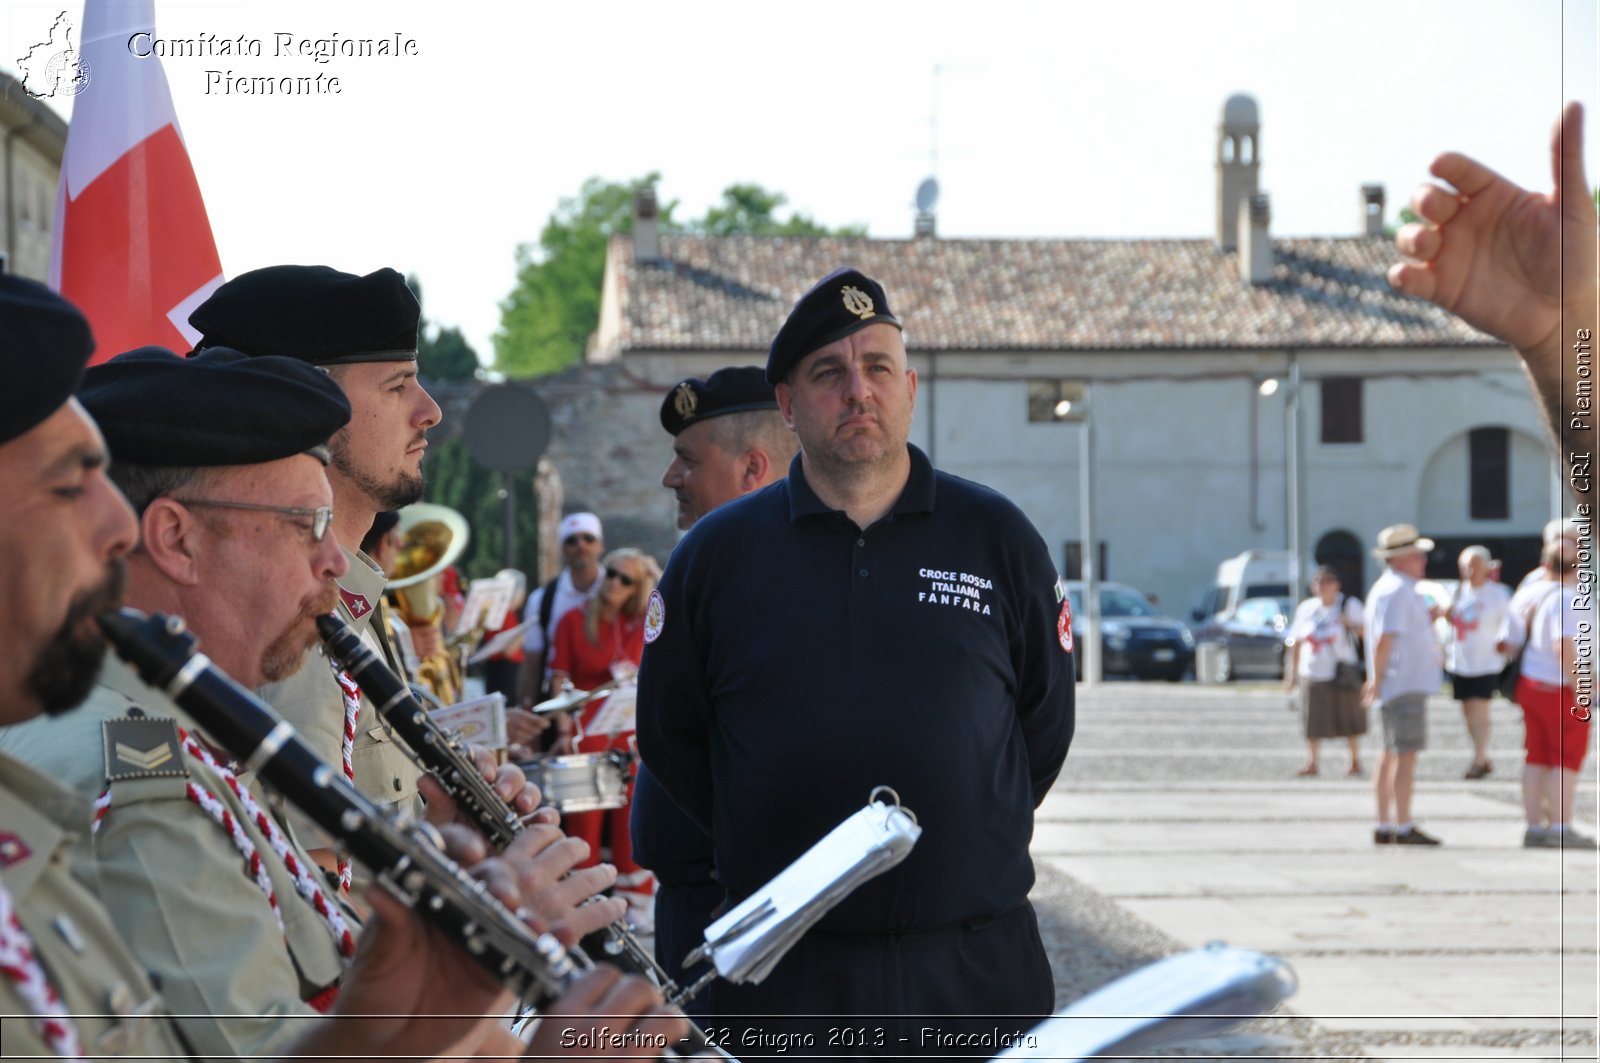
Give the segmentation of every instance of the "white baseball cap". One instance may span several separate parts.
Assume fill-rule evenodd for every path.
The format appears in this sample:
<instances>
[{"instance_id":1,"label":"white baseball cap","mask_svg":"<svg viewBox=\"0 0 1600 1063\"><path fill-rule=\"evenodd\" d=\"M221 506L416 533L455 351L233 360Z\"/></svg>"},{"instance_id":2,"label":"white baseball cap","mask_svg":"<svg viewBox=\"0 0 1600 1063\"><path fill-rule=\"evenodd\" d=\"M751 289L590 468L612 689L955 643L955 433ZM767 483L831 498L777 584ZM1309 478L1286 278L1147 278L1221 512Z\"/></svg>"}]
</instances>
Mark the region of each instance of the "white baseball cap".
<instances>
[{"instance_id":1,"label":"white baseball cap","mask_svg":"<svg viewBox=\"0 0 1600 1063\"><path fill-rule=\"evenodd\" d=\"M558 540L564 542L573 535L585 533L592 535L598 540L603 540L601 522L593 512L578 512L569 514L562 518L559 527Z\"/></svg>"}]
</instances>

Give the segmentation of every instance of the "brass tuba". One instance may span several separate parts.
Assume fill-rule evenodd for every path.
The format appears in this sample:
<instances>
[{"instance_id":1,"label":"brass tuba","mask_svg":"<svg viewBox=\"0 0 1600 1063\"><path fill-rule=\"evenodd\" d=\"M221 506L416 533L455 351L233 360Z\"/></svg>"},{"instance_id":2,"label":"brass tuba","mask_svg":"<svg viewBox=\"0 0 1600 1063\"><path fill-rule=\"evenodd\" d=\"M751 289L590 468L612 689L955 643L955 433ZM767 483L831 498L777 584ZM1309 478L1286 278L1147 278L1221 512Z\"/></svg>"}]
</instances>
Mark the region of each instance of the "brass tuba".
<instances>
[{"instance_id":1,"label":"brass tuba","mask_svg":"<svg viewBox=\"0 0 1600 1063\"><path fill-rule=\"evenodd\" d=\"M400 552L386 586L406 627L417 658L416 674L411 678L434 695L442 705L452 704L462 699L464 674L462 665L444 639L443 604L435 579L460 557L470 539L470 529L464 517L456 511L437 504L417 503L400 510L397 528L402 538Z\"/></svg>"}]
</instances>

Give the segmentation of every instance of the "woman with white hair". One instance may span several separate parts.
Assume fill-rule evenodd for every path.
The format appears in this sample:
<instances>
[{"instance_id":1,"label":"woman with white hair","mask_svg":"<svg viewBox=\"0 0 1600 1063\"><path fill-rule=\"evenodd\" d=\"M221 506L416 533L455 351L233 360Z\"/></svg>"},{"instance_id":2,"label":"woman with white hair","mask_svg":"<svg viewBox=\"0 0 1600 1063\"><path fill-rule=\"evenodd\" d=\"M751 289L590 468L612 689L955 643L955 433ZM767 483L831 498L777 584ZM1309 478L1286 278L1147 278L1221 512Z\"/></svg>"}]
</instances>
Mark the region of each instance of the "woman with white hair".
<instances>
[{"instance_id":1,"label":"woman with white hair","mask_svg":"<svg viewBox=\"0 0 1600 1063\"><path fill-rule=\"evenodd\" d=\"M1458 558L1459 585L1446 616L1453 630L1446 654L1446 671L1453 686L1453 695L1460 703L1474 754L1464 776L1470 780L1482 779L1493 770L1487 754L1490 731L1489 706L1507 659L1498 647L1498 636L1512 596L1502 584L1490 579L1491 555L1486 546L1472 545L1462 550Z\"/></svg>"}]
</instances>

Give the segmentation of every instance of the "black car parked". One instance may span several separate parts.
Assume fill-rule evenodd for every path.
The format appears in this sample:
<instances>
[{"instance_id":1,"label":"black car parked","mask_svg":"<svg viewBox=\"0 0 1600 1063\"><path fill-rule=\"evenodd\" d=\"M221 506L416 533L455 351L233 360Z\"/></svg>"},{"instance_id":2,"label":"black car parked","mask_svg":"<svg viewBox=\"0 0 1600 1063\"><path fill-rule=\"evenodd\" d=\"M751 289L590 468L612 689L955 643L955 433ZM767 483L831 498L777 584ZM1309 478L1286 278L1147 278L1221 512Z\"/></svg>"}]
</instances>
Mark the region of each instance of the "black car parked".
<instances>
[{"instance_id":1,"label":"black car parked","mask_svg":"<svg viewBox=\"0 0 1600 1063\"><path fill-rule=\"evenodd\" d=\"M1108 582L1099 584L1102 674L1107 675L1130 675L1142 678L1160 678L1175 682L1183 678L1193 662L1194 639L1184 622L1162 615L1138 590L1126 585ZM1083 608L1083 582L1063 580L1062 585L1069 598L1074 639L1081 638L1085 612ZM1082 677L1082 653L1077 655L1077 676Z\"/></svg>"},{"instance_id":2,"label":"black car parked","mask_svg":"<svg viewBox=\"0 0 1600 1063\"><path fill-rule=\"evenodd\" d=\"M1197 645L1217 644L1215 680L1223 682L1247 675L1274 679L1282 677L1285 657L1285 640L1295 603L1287 598L1261 597L1244 599L1231 614L1216 616L1193 632Z\"/></svg>"}]
</instances>

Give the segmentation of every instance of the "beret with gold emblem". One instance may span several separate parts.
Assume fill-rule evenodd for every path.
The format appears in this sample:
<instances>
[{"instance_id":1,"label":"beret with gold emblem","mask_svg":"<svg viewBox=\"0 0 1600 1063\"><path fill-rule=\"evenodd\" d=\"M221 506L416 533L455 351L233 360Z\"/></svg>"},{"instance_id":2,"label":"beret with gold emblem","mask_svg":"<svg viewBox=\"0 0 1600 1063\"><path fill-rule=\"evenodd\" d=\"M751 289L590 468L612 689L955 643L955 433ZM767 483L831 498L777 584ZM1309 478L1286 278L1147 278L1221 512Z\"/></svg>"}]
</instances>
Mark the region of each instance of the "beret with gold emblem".
<instances>
[{"instance_id":1,"label":"beret with gold emblem","mask_svg":"<svg viewBox=\"0 0 1600 1063\"><path fill-rule=\"evenodd\" d=\"M663 426L673 437L695 423L724 415L753 410L774 410L778 408L773 386L767 383L763 368L754 366L720 368L705 379L689 378L680 382L669 391L661 404L660 419Z\"/></svg>"},{"instance_id":2,"label":"beret with gold emblem","mask_svg":"<svg viewBox=\"0 0 1600 1063\"><path fill-rule=\"evenodd\" d=\"M189 323L204 336L196 347L228 346L251 356L287 356L321 366L367 362L410 361L417 357L420 304L400 273L387 267L361 277L325 266L279 265L249 271L223 284L189 316Z\"/></svg>"},{"instance_id":3,"label":"beret with gold emblem","mask_svg":"<svg viewBox=\"0 0 1600 1063\"><path fill-rule=\"evenodd\" d=\"M70 302L35 281L0 273L0 385L0 444L18 438L50 417L71 397L94 348L88 321Z\"/></svg>"},{"instance_id":4,"label":"beret with gold emblem","mask_svg":"<svg viewBox=\"0 0 1600 1063\"><path fill-rule=\"evenodd\" d=\"M828 274L798 301L772 343L765 373L766 380L774 386L783 380L794 365L808 354L837 341L869 325L888 324L901 329L901 322L891 313L883 286L856 269L845 267Z\"/></svg>"}]
</instances>

